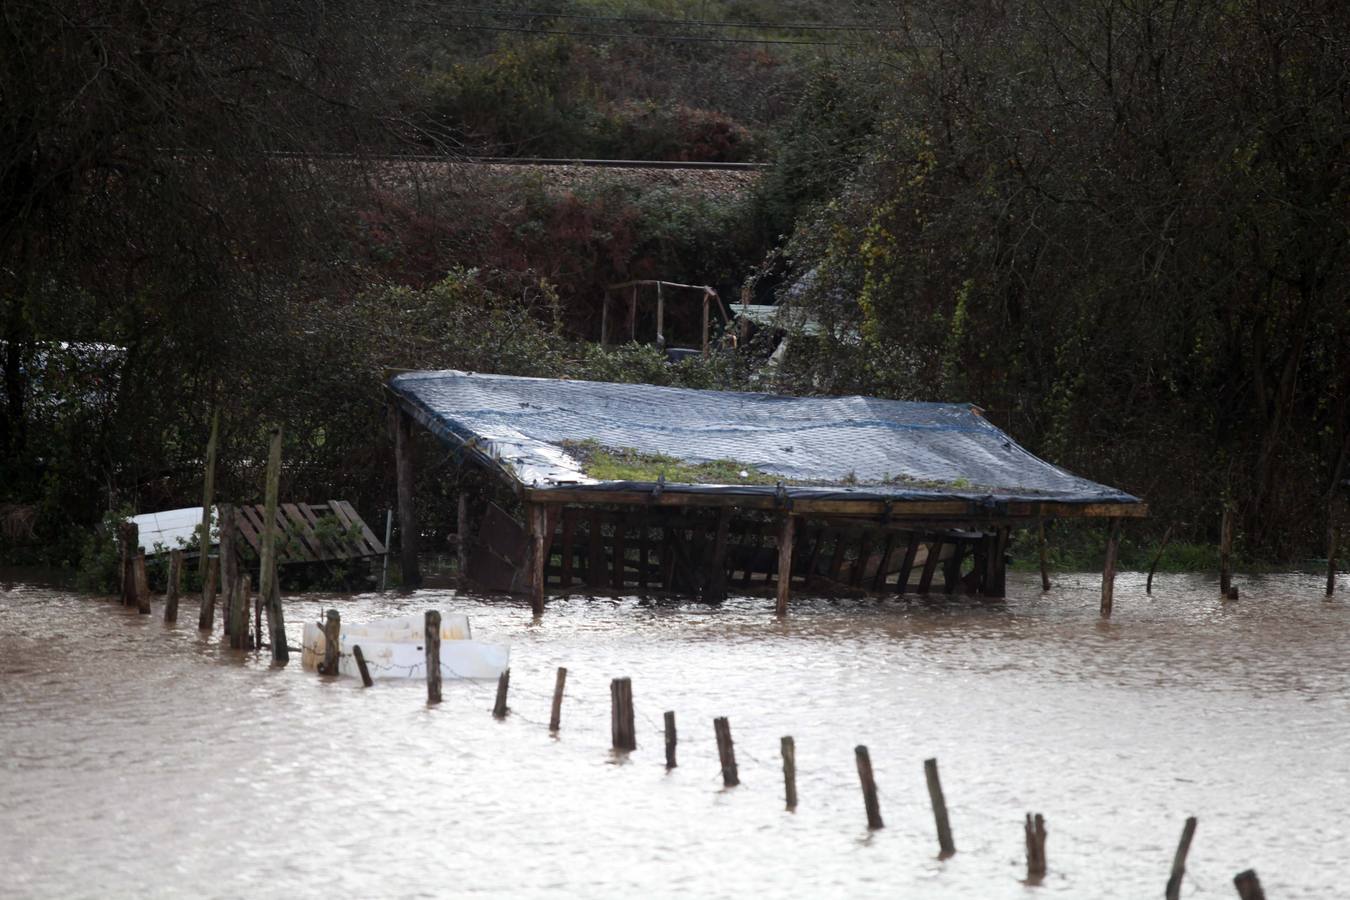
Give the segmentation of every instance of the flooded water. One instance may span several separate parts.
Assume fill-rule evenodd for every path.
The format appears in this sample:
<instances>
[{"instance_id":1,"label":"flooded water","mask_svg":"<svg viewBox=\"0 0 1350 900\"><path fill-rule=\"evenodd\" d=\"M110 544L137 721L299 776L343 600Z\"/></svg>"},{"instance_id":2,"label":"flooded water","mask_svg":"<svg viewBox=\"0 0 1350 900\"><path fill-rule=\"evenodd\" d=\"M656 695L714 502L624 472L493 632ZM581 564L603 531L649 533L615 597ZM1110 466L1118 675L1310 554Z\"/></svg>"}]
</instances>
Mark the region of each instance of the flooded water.
<instances>
[{"instance_id":1,"label":"flooded water","mask_svg":"<svg viewBox=\"0 0 1350 900\"><path fill-rule=\"evenodd\" d=\"M322 892L356 897L549 896L1149 897L1161 896L1185 816L1200 818L1182 896L1233 897L1232 875L1254 866L1271 898L1338 896L1350 864L1350 594L1326 601L1319 576L1284 575L1239 580L1243 600L1220 602L1212 578L1165 576L1146 597L1141 575L1121 575L1111 623L1097 620L1098 576L1066 576L1045 596L1030 579L1013 577L1007 603L797 601L787 621L775 621L767 598L737 598L718 610L602 598L554 601L537 624L522 606L428 590L411 595L287 598L289 633L336 605L347 622L436 608L470 615L476 637L512 644L511 717L492 719L493 684L447 681L442 705L427 707L424 684L333 680L229 650L197 632L195 602L185 602L176 627L105 601L22 584L0 584L0 889L5 896L303 896ZM637 709L638 751L617 757L609 749L609 680L631 676ZM921 762L938 757L958 854L940 861ZM1024 885L1023 815L1031 810L1047 817L1049 877L1038 888ZM868 833L852 749L870 747L886 828ZM711 719L729 716L743 785L722 789ZM795 737L801 805L784 812L779 736ZM570 669L559 735L545 727L556 666ZM661 712L677 711L679 768L665 771Z\"/></svg>"}]
</instances>

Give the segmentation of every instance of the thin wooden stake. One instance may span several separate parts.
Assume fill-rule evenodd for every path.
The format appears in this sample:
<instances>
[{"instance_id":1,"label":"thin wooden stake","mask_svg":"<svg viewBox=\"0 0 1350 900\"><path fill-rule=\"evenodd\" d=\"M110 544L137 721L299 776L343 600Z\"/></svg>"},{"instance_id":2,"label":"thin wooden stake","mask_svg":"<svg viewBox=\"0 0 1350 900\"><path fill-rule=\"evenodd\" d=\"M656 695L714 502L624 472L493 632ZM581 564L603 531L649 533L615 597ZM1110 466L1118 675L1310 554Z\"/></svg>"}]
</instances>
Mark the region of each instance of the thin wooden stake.
<instances>
[{"instance_id":1,"label":"thin wooden stake","mask_svg":"<svg viewBox=\"0 0 1350 900\"><path fill-rule=\"evenodd\" d=\"M869 830L876 830L884 827L884 823L880 814L878 796L868 749L865 745L858 745L855 749L856 764L863 794Z\"/></svg>"},{"instance_id":2,"label":"thin wooden stake","mask_svg":"<svg viewBox=\"0 0 1350 900\"><path fill-rule=\"evenodd\" d=\"M139 550L139 529L136 523L127 521L119 524L118 528L121 563L121 603L125 606L136 604L135 557Z\"/></svg>"},{"instance_id":3,"label":"thin wooden stake","mask_svg":"<svg viewBox=\"0 0 1350 900\"><path fill-rule=\"evenodd\" d=\"M219 574L219 559L211 556L207 568L202 591L198 625L199 630L209 632L213 630L214 622L214 615Z\"/></svg>"},{"instance_id":4,"label":"thin wooden stake","mask_svg":"<svg viewBox=\"0 0 1350 900\"><path fill-rule=\"evenodd\" d=\"M558 666L552 702L549 725L550 731L557 732L560 728L561 709L567 675L567 668Z\"/></svg>"},{"instance_id":5,"label":"thin wooden stake","mask_svg":"<svg viewBox=\"0 0 1350 900\"><path fill-rule=\"evenodd\" d=\"M183 563L183 553L181 549L175 549L170 552L170 557L165 598L164 622L169 623L176 623L178 611Z\"/></svg>"},{"instance_id":6,"label":"thin wooden stake","mask_svg":"<svg viewBox=\"0 0 1350 900\"><path fill-rule=\"evenodd\" d=\"M428 703L433 704L440 703L442 699L442 688L440 658L441 632L441 616L439 611L430 610L425 613L425 639Z\"/></svg>"},{"instance_id":7,"label":"thin wooden stake","mask_svg":"<svg viewBox=\"0 0 1350 900\"><path fill-rule=\"evenodd\" d=\"M510 669L506 668L499 677L493 711L494 718L501 720L506 718L509 712L507 701L510 679Z\"/></svg>"},{"instance_id":8,"label":"thin wooden stake","mask_svg":"<svg viewBox=\"0 0 1350 900\"><path fill-rule=\"evenodd\" d=\"M467 494L461 489L457 499L457 542L456 546L458 570L458 574L461 579L467 577L468 563L469 511Z\"/></svg>"},{"instance_id":9,"label":"thin wooden stake","mask_svg":"<svg viewBox=\"0 0 1350 900\"><path fill-rule=\"evenodd\" d=\"M251 576L242 573L236 580L235 595L232 600L231 607L231 621L230 646L234 649L247 649L249 641L248 606L252 591Z\"/></svg>"},{"instance_id":10,"label":"thin wooden stake","mask_svg":"<svg viewBox=\"0 0 1350 900\"><path fill-rule=\"evenodd\" d=\"M228 504L219 504L218 511L220 536L219 547L219 565L221 585L222 611L222 623L225 634L229 635L233 626L233 603L238 573L237 559L234 549L237 519L234 507Z\"/></svg>"},{"instance_id":11,"label":"thin wooden stake","mask_svg":"<svg viewBox=\"0 0 1350 900\"><path fill-rule=\"evenodd\" d=\"M1118 517L1111 520L1106 550L1101 591L1100 614L1102 618L1109 618L1112 613L1114 588L1121 523Z\"/></svg>"},{"instance_id":12,"label":"thin wooden stake","mask_svg":"<svg viewBox=\"0 0 1350 900\"><path fill-rule=\"evenodd\" d=\"M412 425L411 417L396 407L391 407L392 427L394 432L395 460L400 536L400 555L402 588L410 591L421 586L421 578L418 560L418 530L413 498L414 476Z\"/></svg>"},{"instance_id":13,"label":"thin wooden stake","mask_svg":"<svg viewBox=\"0 0 1350 900\"><path fill-rule=\"evenodd\" d=\"M1231 506L1225 502L1221 523L1220 564L1220 592L1223 597L1228 597L1231 584L1231 559L1233 539L1233 516Z\"/></svg>"},{"instance_id":14,"label":"thin wooden stake","mask_svg":"<svg viewBox=\"0 0 1350 900\"><path fill-rule=\"evenodd\" d=\"M795 810L798 801L796 783L795 748L794 738L790 736L783 736L780 740L784 780L786 809L790 811Z\"/></svg>"},{"instance_id":15,"label":"thin wooden stake","mask_svg":"<svg viewBox=\"0 0 1350 900\"><path fill-rule=\"evenodd\" d=\"M674 711L665 711L664 716L664 728L665 748L666 768L671 769L677 767L676 753L677 745L677 738L676 719Z\"/></svg>"},{"instance_id":16,"label":"thin wooden stake","mask_svg":"<svg viewBox=\"0 0 1350 900\"><path fill-rule=\"evenodd\" d=\"M953 855L956 851L951 831L948 813L939 777L937 761L934 757L924 761L924 769L938 836L941 856L946 857Z\"/></svg>"},{"instance_id":17,"label":"thin wooden stake","mask_svg":"<svg viewBox=\"0 0 1350 900\"><path fill-rule=\"evenodd\" d=\"M1047 874L1047 867L1045 851L1046 830L1043 817L1040 813L1035 814L1027 813L1025 823L1025 833L1027 868L1027 881L1033 883L1037 883Z\"/></svg>"},{"instance_id":18,"label":"thin wooden stake","mask_svg":"<svg viewBox=\"0 0 1350 900\"><path fill-rule=\"evenodd\" d=\"M151 614L151 598L149 589L145 555L142 551L135 556L135 576L134 581L135 585L137 606L139 614L146 615Z\"/></svg>"},{"instance_id":19,"label":"thin wooden stake","mask_svg":"<svg viewBox=\"0 0 1350 900\"><path fill-rule=\"evenodd\" d=\"M1265 900L1265 896L1258 877L1253 868L1242 872L1234 877L1234 884L1241 900Z\"/></svg>"},{"instance_id":20,"label":"thin wooden stake","mask_svg":"<svg viewBox=\"0 0 1350 900\"><path fill-rule=\"evenodd\" d=\"M545 596L545 569L547 562L546 538L549 534L547 509L541 504L526 504L525 511L529 544L527 556L528 574L528 585L532 611L535 616L540 616L544 612Z\"/></svg>"},{"instance_id":21,"label":"thin wooden stake","mask_svg":"<svg viewBox=\"0 0 1350 900\"><path fill-rule=\"evenodd\" d=\"M357 666L362 682L365 687L369 687L373 686L373 680L370 673L362 651L359 645L354 645L352 649L352 654Z\"/></svg>"},{"instance_id":22,"label":"thin wooden stake","mask_svg":"<svg viewBox=\"0 0 1350 900\"><path fill-rule=\"evenodd\" d=\"M212 508L214 501L214 480L217 456L219 424L219 409L213 411L210 435L208 441L204 474L202 513L202 518L198 536L199 560L199 573L205 580L211 543L210 534Z\"/></svg>"},{"instance_id":23,"label":"thin wooden stake","mask_svg":"<svg viewBox=\"0 0 1350 900\"><path fill-rule=\"evenodd\" d=\"M265 482L265 497L262 528L259 538L259 600L265 603L270 596L272 585L276 575L277 515L282 442L282 435L280 427L273 427L270 432L271 436Z\"/></svg>"},{"instance_id":24,"label":"thin wooden stake","mask_svg":"<svg viewBox=\"0 0 1350 900\"><path fill-rule=\"evenodd\" d=\"M1338 525L1330 530L1328 558L1328 566L1326 586L1326 596L1332 596L1335 590L1338 560L1337 559L1341 536L1341 529Z\"/></svg>"},{"instance_id":25,"label":"thin wooden stake","mask_svg":"<svg viewBox=\"0 0 1350 900\"><path fill-rule=\"evenodd\" d=\"M793 547L796 518L788 514L781 522L778 540L778 556L776 614L783 617L787 614L791 588Z\"/></svg>"},{"instance_id":26,"label":"thin wooden stake","mask_svg":"<svg viewBox=\"0 0 1350 900\"><path fill-rule=\"evenodd\" d=\"M1048 567L1047 544L1045 536L1045 521L1042 519L1038 521L1038 541L1039 559L1042 588L1043 591L1049 591L1052 586L1049 576Z\"/></svg>"},{"instance_id":27,"label":"thin wooden stake","mask_svg":"<svg viewBox=\"0 0 1350 900\"><path fill-rule=\"evenodd\" d=\"M1185 822L1181 838L1175 854L1170 875L1165 890L1165 900L1179 900L1181 885L1185 871L1185 865L1190 846L1197 826L1197 817L1188 817Z\"/></svg>"},{"instance_id":28,"label":"thin wooden stake","mask_svg":"<svg viewBox=\"0 0 1350 900\"><path fill-rule=\"evenodd\" d=\"M335 609L329 609L326 614L326 619L324 628L325 644L324 658L319 670L321 675L336 676L339 672L339 661L341 626L340 613Z\"/></svg>"},{"instance_id":29,"label":"thin wooden stake","mask_svg":"<svg viewBox=\"0 0 1350 900\"><path fill-rule=\"evenodd\" d=\"M1150 566L1146 584L1146 594L1151 594L1151 589L1155 572L1159 564L1164 552L1168 545L1173 530L1173 526L1169 525L1165 532L1157 552Z\"/></svg>"},{"instance_id":30,"label":"thin wooden stake","mask_svg":"<svg viewBox=\"0 0 1350 900\"><path fill-rule=\"evenodd\" d=\"M737 786L739 782L738 769L735 757L734 744L731 736L729 722L726 717L716 717L714 721L715 733L724 786L728 788Z\"/></svg>"},{"instance_id":31,"label":"thin wooden stake","mask_svg":"<svg viewBox=\"0 0 1350 900\"><path fill-rule=\"evenodd\" d=\"M269 635L272 643L272 662L284 664L289 661L289 648L287 644L278 573L274 562L269 595L264 599L268 612Z\"/></svg>"},{"instance_id":32,"label":"thin wooden stake","mask_svg":"<svg viewBox=\"0 0 1350 900\"><path fill-rule=\"evenodd\" d=\"M615 750L631 751L636 749L636 742L631 678L614 678L611 683L612 715L612 745Z\"/></svg>"}]
</instances>

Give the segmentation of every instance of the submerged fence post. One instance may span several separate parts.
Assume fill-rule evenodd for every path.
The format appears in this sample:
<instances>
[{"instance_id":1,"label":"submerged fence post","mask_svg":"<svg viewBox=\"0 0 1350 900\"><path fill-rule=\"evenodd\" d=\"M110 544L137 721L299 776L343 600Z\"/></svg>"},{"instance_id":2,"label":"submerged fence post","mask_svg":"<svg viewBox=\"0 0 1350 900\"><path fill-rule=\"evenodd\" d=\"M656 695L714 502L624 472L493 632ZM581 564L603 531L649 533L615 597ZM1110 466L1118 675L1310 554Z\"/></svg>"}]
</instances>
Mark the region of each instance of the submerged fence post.
<instances>
[{"instance_id":1,"label":"submerged fence post","mask_svg":"<svg viewBox=\"0 0 1350 900\"><path fill-rule=\"evenodd\" d=\"M665 711L664 718L665 758L667 770L677 767L676 755L677 743L676 716L674 711Z\"/></svg>"},{"instance_id":2,"label":"submerged fence post","mask_svg":"<svg viewBox=\"0 0 1350 900\"><path fill-rule=\"evenodd\" d=\"M730 731L729 722L726 717L716 717L714 721L715 733L724 786L728 788L737 786L739 782L738 769L735 757L734 746Z\"/></svg>"},{"instance_id":3,"label":"submerged fence post","mask_svg":"<svg viewBox=\"0 0 1350 900\"><path fill-rule=\"evenodd\" d=\"M1225 500L1221 522L1220 561L1220 592L1222 597L1227 598L1229 594L1231 585L1231 560L1233 537L1233 518L1231 505Z\"/></svg>"},{"instance_id":4,"label":"submerged fence post","mask_svg":"<svg viewBox=\"0 0 1350 900\"><path fill-rule=\"evenodd\" d=\"M1046 830L1043 815L1027 813L1025 821L1025 835L1028 882L1037 883L1044 877L1047 872L1045 849Z\"/></svg>"},{"instance_id":5,"label":"submerged fence post","mask_svg":"<svg viewBox=\"0 0 1350 900\"><path fill-rule=\"evenodd\" d=\"M784 779L786 810L794 811L798 802L796 786L795 749L794 738L790 736L783 736L780 740Z\"/></svg>"},{"instance_id":6,"label":"submerged fence post","mask_svg":"<svg viewBox=\"0 0 1350 900\"><path fill-rule=\"evenodd\" d=\"M133 522L123 522L118 525L121 565L121 602L124 606L136 604L135 557L139 550L139 526Z\"/></svg>"},{"instance_id":7,"label":"submerged fence post","mask_svg":"<svg viewBox=\"0 0 1350 900\"><path fill-rule=\"evenodd\" d=\"M567 675L567 668L558 666L552 702L549 725L549 730L556 733L560 728L560 721L561 709Z\"/></svg>"},{"instance_id":8,"label":"submerged fence post","mask_svg":"<svg viewBox=\"0 0 1350 900\"><path fill-rule=\"evenodd\" d=\"M251 576L243 573L236 581L235 594L231 604L231 621L230 644L233 649L247 649L249 634L249 601L252 593Z\"/></svg>"},{"instance_id":9,"label":"submerged fence post","mask_svg":"<svg viewBox=\"0 0 1350 900\"><path fill-rule=\"evenodd\" d=\"M1326 596L1332 596L1335 590L1338 562L1337 558L1340 546L1341 532L1340 526L1335 526L1330 529L1328 559L1328 566L1326 588Z\"/></svg>"},{"instance_id":10,"label":"submerged fence post","mask_svg":"<svg viewBox=\"0 0 1350 900\"><path fill-rule=\"evenodd\" d=\"M354 645L352 649L352 654L356 664L364 686L369 687L373 686L373 680L370 673L362 651L359 645Z\"/></svg>"},{"instance_id":11,"label":"submerged fence post","mask_svg":"<svg viewBox=\"0 0 1350 900\"><path fill-rule=\"evenodd\" d=\"M636 749L634 714L631 679L625 677L612 679L611 684L612 713L611 717L612 733L612 747L617 750L631 751Z\"/></svg>"},{"instance_id":12,"label":"submerged fence post","mask_svg":"<svg viewBox=\"0 0 1350 900\"><path fill-rule=\"evenodd\" d=\"M441 616L439 611L432 610L425 612L425 639L428 703L435 704L442 701L442 688L440 658L441 632Z\"/></svg>"},{"instance_id":13,"label":"submerged fence post","mask_svg":"<svg viewBox=\"0 0 1350 900\"><path fill-rule=\"evenodd\" d=\"M1181 838L1175 854L1171 872L1165 890L1165 900L1179 900L1181 884L1185 873L1185 865L1190 846L1197 826L1197 818L1192 816L1186 819Z\"/></svg>"},{"instance_id":14,"label":"submerged fence post","mask_svg":"<svg viewBox=\"0 0 1350 900\"><path fill-rule=\"evenodd\" d=\"M138 612L143 615L151 614L151 600L146 567L146 558L144 552L138 552L135 559L134 579Z\"/></svg>"},{"instance_id":15,"label":"submerged fence post","mask_svg":"<svg viewBox=\"0 0 1350 900\"><path fill-rule=\"evenodd\" d=\"M956 852L951 831L944 795L941 787L936 758L931 758L924 761L924 770L933 811L940 848L940 855L945 858L952 855Z\"/></svg>"},{"instance_id":16,"label":"submerged fence post","mask_svg":"<svg viewBox=\"0 0 1350 900\"><path fill-rule=\"evenodd\" d=\"M276 566L274 561L270 592L266 599L268 611L269 632L272 643L272 658L275 663L287 663L289 659L289 648L287 644L284 619L278 575L276 571Z\"/></svg>"},{"instance_id":17,"label":"submerged fence post","mask_svg":"<svg viewBox=\"0 0 1350 900\"><path fill-rule=\"evenodd\" d=\"M501 720L507 717L509 710L507 701L510 679L510 669L506 668L499 677L493 711L494 718Z\"/></svg>"},{"instance_id":18,"label":"submerged fence post","mask_svg":"<svg viewBox=\"0 0 1350 900\"><path fill-rule=\"evenodd\" d=\"M165 597L164 622L173 624L177 619L183 562L183 553L181 549L175 549L170 552L170 556Z\"/></svg>"},{"instance_id":19,"label":"submerged fence post","mask_svg":"<svg viewBox=\"0 0 1350 900\"><path fill-rule=\"evenodd\" d=\"M232 634L233 625L233 607L238 573L237 558L234 549L234 542L236 527L236 514L233 506L228 504L220 504L218 509L220 540L219 545L219 565L221 588L223 629L226 635Z\"/></svg>"},{"instance_id":20,"label":"submerged fence post","mask_svg":"<svg viewBox=\"0 0 1350 900\"><path fill-rule=\"evenodd\" d=\"M341 627L340 613L335 609L329 609L326 614L326 619L324 627L325 645L324 658L319 670L320 674L334 676L338 675Z\"/></svg>"},{"instance_id":21,"label":"submerged fence post","mask_svg":"<svg viewBox=\"0 0 1350 900\"><path fill-rule=\"evenodd\" d=\"M1234 884L1241 900L1265 900L1265 895L1256 872L1252 869L1241 872L1234 877Z\"/></svg>"},{"instance_id":22,"label":"submerged fence post","mask_svg":"<svg viewBox=\"0 0 1350 900\"><path fill-rule=\"evenodd\" d=\"M1146 594L1151 594L1151 590L1155 572L1168 545L1174 526L1170 524L1165 532L1156 554L1150 566L1146 583Z\"/></svg>"},{"instance_id":23,"label":"submerged fence post","mask_svg":"<svg viewBox=\"0 0 1350 900\"><path fill-rule=\"evenodd\" d=\"M211 557L208 562L205 578L203 582L198 626L199 630L209 632L213 629L214 621L214 610L215 606L219 573L219 558Z\"/></svg>"},{"instance_id":24,"label":"submerged fence post","mask_svg":"<svg viewBox=\"0 0 1350 900\"><path fill-rule=\"evenodd\" d=\"M789 513L781 522L778 540L778 556L776 614L781 617L787 615L791 586L793 547L796 518Z\"/></svg>"},{"instance_id":25,"label":"submerged fence post","mask_svg":"<svg viewBox=\"0 0 1350 900\"><path fill-rule=\"evenodd\" d=\"M288 654L283 625L276 559L277 524L282 444L282 429L275 425L271 430L271 437L266 475L262 534L260 535L259 606L266 606L269 630L272 646L272 657L275 662L287 662ZM258 645L261 646L261 634L259 628Z\"/></svg>"},{"instance_id":26,"label":"submerged fence post","mask_svg":"<svg viewBox=\"0 0 1350 900\"><path fill-rule=\"evenodd\" d=\"M1106 547L1101 593L1100 616L1107 619L1112 615L1114 585L1121 528L1121 520L1113 517L1110 521L1108 540Z\"/></svg>"},{"instance_id":27,"label":"submerged fence post","mask_svg":"<svg viewBox=\"0 0 1350 900\"><path fill-rule=\"evenodd\" d=\"M1038 521L1038 543L1040 571L1042 586L1042 591L1049 591L1052 586L1049 576L1048 567L1047 546L1045 534L1045 523L1043 518Z\"/></svg>"},{"instance_id":28,"label":"submerged fence post","mask_svg":"<svg viewBox=\"0 0 1350 900\"><path fill-rule=\"evenodd\" d=\"M864 799L868 825L869 830L876 830L884 827L884 823L879 810L879 802L868 747L859 744L855 749L856 764Z\"/></svg>"}]
</instances>

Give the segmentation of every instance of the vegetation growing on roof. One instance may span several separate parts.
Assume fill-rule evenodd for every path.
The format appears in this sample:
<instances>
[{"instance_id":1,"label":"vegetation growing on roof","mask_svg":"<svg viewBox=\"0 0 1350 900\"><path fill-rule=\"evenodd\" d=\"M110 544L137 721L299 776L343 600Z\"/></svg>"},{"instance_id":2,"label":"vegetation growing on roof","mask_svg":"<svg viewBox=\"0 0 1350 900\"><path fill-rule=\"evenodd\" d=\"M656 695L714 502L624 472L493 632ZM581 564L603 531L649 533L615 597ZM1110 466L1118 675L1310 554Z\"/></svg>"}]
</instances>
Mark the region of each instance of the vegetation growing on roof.
<instances>
[{"instance_id":1,"label":"vegetation growing on roof","mask_svg":"<svg viewBox=\"0 0 1350 900\"><path fill-rule=\"evenodd\" d=\"M691 463L661 454L646 453L632 448L609 448L591 439L583 441L566 441L561 445L582 464L583 471L589 476L601 481L632 481L657 482L663 475L666 482L693 484L743 484L772 485L785 479L761 471L754 466L729 459L721 459L698 463Z\"/></svg>"}]
</instances>

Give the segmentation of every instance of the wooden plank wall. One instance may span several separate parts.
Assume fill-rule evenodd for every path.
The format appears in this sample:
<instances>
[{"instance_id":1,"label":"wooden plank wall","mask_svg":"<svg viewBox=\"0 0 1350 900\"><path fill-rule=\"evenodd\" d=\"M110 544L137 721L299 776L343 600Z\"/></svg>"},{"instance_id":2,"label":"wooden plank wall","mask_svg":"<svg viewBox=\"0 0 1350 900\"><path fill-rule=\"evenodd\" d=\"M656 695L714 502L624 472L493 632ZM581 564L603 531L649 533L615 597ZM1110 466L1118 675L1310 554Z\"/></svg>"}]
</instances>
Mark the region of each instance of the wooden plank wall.
<instances>
[{"instance_id":1,"label":"wooden plank wall","mask_svg":"<svg viewBox=\"0 0 1350 900\"><path fill-rule=\"evenodd\" d=\"M773 589L777 582L779 523L765 518L721 517L718 510L616 510L568 507L550 518L545 571L546 586L556 589L660 590L719 601L729 592ZM955 529L907 530L864 523L802 519L794 534L792 581L823 592L926 593L1003 595L1007 527L986 531Z\"/></svg>"}]
</instances>

